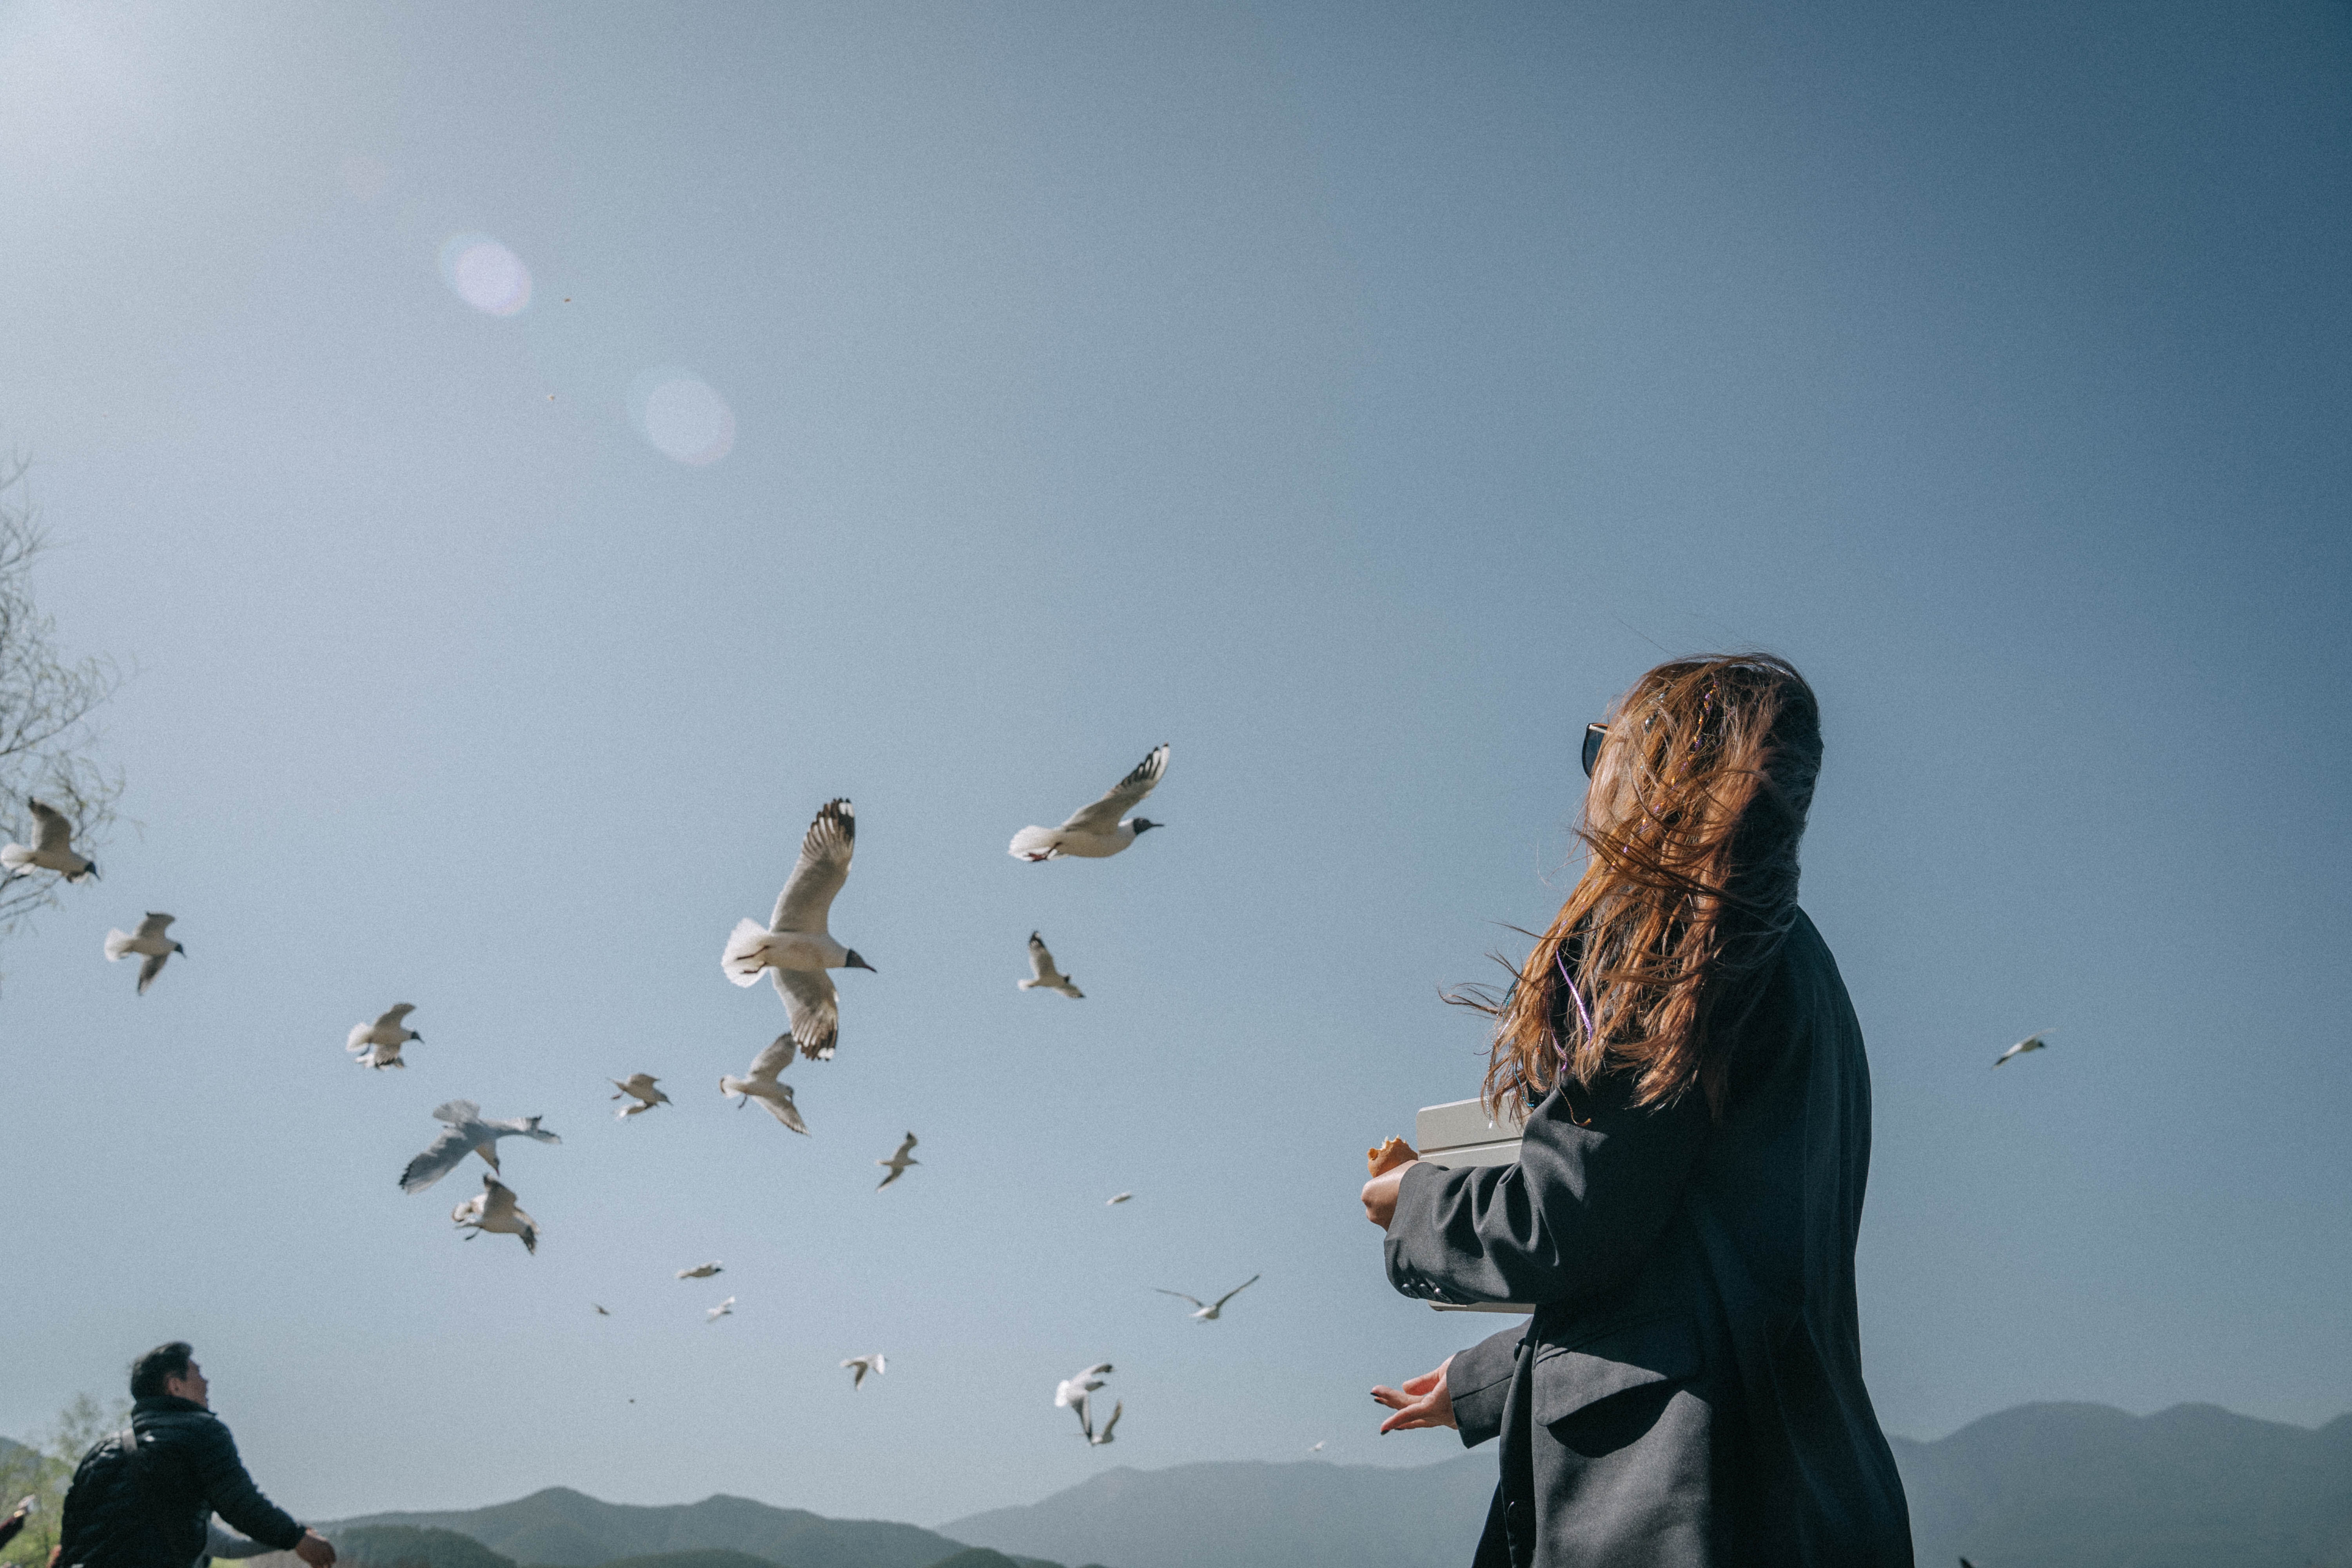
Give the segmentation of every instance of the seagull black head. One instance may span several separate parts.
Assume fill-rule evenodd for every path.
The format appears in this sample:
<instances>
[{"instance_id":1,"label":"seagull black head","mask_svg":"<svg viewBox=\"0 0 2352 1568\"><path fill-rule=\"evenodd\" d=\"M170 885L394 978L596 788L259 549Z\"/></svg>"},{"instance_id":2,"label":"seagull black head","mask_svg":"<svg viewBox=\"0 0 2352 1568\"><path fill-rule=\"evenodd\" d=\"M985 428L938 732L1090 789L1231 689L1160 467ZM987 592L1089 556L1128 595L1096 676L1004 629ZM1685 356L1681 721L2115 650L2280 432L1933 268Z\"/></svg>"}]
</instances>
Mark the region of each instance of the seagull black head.
<instances>
[{"instance_id":1,"label":"seagull black head","mask_svg":"<svg viewBox=\"0 0 2352 1568\"><path fill-rule=\"evenodd\" d=\"M1132 830L1139 837L1145 832L1163 825L1139 817L1131 820Z\"/></svg>"},{"instance_id":2,"label":"seagull black head","mask_svg":"<svg viewBox=\"0 0 2352 1568\"><path fill-rule=\"evenodd\" d=\"M864 969L869 972L877 973L871 964L866 962L853 949L846 952L842 967Z\"/></svg>"},{"instance_id":3,"label":"seagull black head","mask_svg":"<svg viewBox=\"0 0 2352 1568\"><path fill-rule=\"evenodd\" d=\"M185 957L187 951L184 944L175 941L173 945L173 952Z\"/></svg>"}]
</instances>

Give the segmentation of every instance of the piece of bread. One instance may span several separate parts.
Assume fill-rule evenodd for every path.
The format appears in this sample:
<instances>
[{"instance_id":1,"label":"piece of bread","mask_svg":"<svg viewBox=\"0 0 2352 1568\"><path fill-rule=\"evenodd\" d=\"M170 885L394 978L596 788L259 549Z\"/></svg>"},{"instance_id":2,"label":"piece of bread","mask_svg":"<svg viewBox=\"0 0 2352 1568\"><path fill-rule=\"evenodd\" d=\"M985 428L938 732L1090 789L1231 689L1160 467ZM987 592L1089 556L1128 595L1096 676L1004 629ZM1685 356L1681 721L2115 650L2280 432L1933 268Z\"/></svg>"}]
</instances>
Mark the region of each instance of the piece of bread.
<instances>
[{"instance_id":1,"label":"piece of bread","mask_svg":"<svg viewBox=\"0 0 2352 1568\"><path fill-rule=\"evenodd\" d=\"M1368 1163L1370 1174L1377 1177L1402 1165L1413 1162L1419 1157L1416 1152L1402 1137L1391 1137L1381 1145L1368 1151Z\"/></svg>"}]
</instances>

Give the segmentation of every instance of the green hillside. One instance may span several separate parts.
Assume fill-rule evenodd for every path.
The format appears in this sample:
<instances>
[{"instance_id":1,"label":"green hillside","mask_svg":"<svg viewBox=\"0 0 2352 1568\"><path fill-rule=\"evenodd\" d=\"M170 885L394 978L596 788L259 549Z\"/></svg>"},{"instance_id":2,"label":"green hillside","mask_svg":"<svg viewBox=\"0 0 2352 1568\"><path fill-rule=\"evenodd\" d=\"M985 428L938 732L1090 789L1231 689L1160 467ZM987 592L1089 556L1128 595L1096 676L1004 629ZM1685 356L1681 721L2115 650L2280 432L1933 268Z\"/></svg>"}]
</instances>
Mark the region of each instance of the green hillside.
<instances>
[{"instance_id":1,"label":"green hillside","mask_svg":"<svg viewBox=\"0 0 2352 1568\"><path fill-rule=\"evenodd\" d=\"M340 1559L362 1568L516 1568L513 1560L486 1547L470 1537L453 1531L395 1525L339 1528L333 1538Z\"/></svg>"}]
</instances>

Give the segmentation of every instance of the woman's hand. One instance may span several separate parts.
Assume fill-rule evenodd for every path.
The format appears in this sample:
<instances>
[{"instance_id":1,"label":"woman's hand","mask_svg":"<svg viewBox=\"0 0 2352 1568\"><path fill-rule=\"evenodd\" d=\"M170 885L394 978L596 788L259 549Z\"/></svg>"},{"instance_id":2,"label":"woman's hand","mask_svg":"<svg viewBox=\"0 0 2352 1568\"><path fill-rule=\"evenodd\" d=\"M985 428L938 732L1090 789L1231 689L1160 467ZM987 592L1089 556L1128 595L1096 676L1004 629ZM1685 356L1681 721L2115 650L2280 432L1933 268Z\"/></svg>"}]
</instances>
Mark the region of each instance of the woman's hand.
<instances>
[{"instance_id":1,"label":"woman's hand","mask_svg":"<svg viewBox=\"0 0 2352 1568\"><path fill-rule=\"evenodd\" d=\"M1452 1356L1435 1371L1405 1381L1402 1390L1376 1387L1370 1392L1373 1399L1395 1412L1381 1424L1379 1431L1384 1435L1391 1431L1439 1427L1456 1428L1446 1377Z\"/></svg>"},{"instance_id":2,"label":"woman's hand","mask_svg":"<svg viewBox=\"0 0 2352 1568\"><path fill-rule=\"evenodd\" d=\"M1386 1231L1393 1219L1401 1184L1404 1174L1416 1162L1409 1161L1371 1179L1362 1187L1361 1199L1368 1219Z\"/></svg>"}]
</instances>

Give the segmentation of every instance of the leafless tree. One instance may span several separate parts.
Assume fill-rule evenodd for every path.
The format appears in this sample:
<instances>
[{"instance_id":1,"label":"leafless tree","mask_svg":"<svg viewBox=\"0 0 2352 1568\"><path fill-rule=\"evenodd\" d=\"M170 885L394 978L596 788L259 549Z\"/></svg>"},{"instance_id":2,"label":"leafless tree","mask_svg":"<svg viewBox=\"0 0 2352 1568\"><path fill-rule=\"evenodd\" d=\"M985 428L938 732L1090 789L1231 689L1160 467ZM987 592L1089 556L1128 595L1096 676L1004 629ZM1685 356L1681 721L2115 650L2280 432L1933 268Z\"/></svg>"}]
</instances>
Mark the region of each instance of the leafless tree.
<instances>
[{"instance_id":1,"label":"leafless tree","mask_svg":"<svg viewBox=\"0 0 2352 1568\"><path fill-rule=\"evenodd\" d=\"M97 759L99 733L93 716L119 686L120 674L111 661L95 657L70 664L58 650L54 619L39 611L32 592L33 567L47 543L26 490L26 461L16 457L0 462L0 830L22 844L34 842L28 799L37 797L58 810L76 826L75 846L86 852L102 843L115 818L121 777ZM57 905L59 877L54 872L34 871L0 887L0 937L15 932L37 909Z\"/></svg>"}]
</instances>

